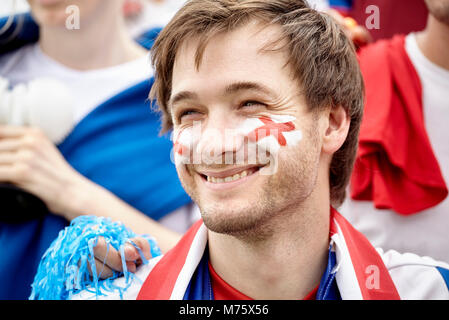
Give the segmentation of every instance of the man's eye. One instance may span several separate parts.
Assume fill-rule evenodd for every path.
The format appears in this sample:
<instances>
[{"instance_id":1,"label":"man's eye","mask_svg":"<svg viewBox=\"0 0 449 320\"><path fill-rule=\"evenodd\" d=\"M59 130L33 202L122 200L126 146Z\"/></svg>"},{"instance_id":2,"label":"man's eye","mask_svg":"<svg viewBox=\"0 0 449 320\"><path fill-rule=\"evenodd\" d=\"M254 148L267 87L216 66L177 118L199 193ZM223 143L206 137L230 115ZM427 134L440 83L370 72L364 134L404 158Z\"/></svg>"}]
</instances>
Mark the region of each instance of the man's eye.
<instances>
[{"instance_id":1,"label":"man's eye","mask_svg":"<svg viewBox=\"0 0 449 320\"><path fill-rule=\"evenodd\" d=\"M188 109L179 113L178 118L178 120L187 120L195 118L201 115L197 110L189 109Z\"/></svg>"},{"instance_id":2,"label":"man's eye","mask_svg":"<svg viewBox=\"0 0 449 320\"><path fill-rule=\"evenodd\" d=\"M251 101L246 101L241 104L241 109L242 107L247 108L251 108L264 106L264 104L257 101L255 101L249 100Z\"/></svg>"},{"instance_id":3,"label":"man's eye","mask_svg":"<svg viewBox=\"0 0 449 320\"><path fill-rule=\"evenodd\" d=\"M181 117L191 115L193 115L199 112L195 111L196 110L185 110L187 111L183 111L180 116Z\"/></svg>"}]
</instances>

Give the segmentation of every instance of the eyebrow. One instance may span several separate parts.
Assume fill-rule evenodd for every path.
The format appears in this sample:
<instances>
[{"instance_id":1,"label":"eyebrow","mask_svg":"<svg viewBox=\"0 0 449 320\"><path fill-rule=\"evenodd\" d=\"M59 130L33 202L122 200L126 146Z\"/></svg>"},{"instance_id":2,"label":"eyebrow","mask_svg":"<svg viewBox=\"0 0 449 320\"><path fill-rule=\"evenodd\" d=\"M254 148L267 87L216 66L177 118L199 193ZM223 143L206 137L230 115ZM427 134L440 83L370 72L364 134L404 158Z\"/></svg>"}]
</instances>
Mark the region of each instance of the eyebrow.
<instances>
[{"instance_id":1,"label":"eyebrow","mask_svg":"<svg viewBox=\"0 0 449 320\"><path fill-rule=\"evenodd\" d=\"M229 85L225 88L225 93L227 94L231 94L235 93L239 91L246 91L248 90L257 91L263 94L267 95L271 97L275 97L275 96L274 92L264 85L256 82L249 82L245 81L247 82L239 82L233 83Z\"/></svg>"},{"instance_id":2,"label":"eyebrow","mask_svg":"<svg viewBox=\"0 0 449 320\"><path fill-rule=\"evenodd\" d=\"M253 91L257 91L262 94L268 95L270 97L274 99L276 96L274 92L264 85L256 82L240 81L227 85L224 91L226 95L234 94L240 91L247 91L251 90ZM185 100L194 100L198 99L198 95L191 91L181 91L170 98L169 103L170 107L179 102Z\"/></svg>"},{"instance_id":3,"label":"eyebrow","mask_svg":"<svg viewBox=\"0 0 449 320\"><path fill-rule=\"evenodd\" d=\"M170 107L179 102L183 100L194 100L198 98L198 96L196 93L189 91L181 91L174 96L170 98L169 103L169 105Z\"/></svg>"}]
</instances>

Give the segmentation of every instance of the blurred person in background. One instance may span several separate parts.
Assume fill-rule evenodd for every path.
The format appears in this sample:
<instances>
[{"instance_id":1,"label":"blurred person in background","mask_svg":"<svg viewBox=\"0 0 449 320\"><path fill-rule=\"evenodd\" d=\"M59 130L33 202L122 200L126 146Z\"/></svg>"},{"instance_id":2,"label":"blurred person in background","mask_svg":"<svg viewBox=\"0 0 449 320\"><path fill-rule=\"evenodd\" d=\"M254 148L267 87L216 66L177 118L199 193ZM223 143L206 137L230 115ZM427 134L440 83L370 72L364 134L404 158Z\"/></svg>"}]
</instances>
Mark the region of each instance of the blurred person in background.
<instances>
[{"instance_id":1,"label":"blurred person in background","mask_svg":"<svg viewBox=\"0 0 449 320\"><path fill-rule=\"evenodd\" d=\"M14 212L0 211L0 299L27 299L31 290L30 286L42 255L63 228L74 218L85 214L109 217L115 221L121 221L137 233L149 233L155 237L163 252L172 247L184 232L195 220L195 209L179 183L174 166L170 159L171 141L167 136L159 137L160 124L158 115L152 112L147 98L153 80L148 51L157 32L150 31L135 41L130 36L123 17L123 0L28 0L32 15L23 15L1 21L0 75L13 88L44 77L59 80L69 91L73 100L59 108L74 107L72 128L63 140L56 145L39 128L4 124L0 125L0 182L9 183L41 199L49 210L46 214L22 221L19 216L15 223L1 217L14 216ZM67 28L67 7L74 4L79 11L79 28Z\"/></svg>"},{"instance_id":2,"label":"blurred person in background","mask_svg":"<svg viewBox=\"0 0 449 320\"><path fill-rule=\"evenodd\" d=\"M425 30L396 36L389 40L382 40L362 48L358 53L366 88L365 113L361 127L359 150L350 186L350 195L339 211L375 245L383 248L426 255L449 262L449 202L447 185L449 181L449 128L446 123L449 118L449 101L447 97L449 88L449 0L425 0L429 13Z\"/></svg>"},{"instance_id":3,"label":"blurred person in background","mask_svg":"<svg viewBox=\"0 0 449 320\"><path fill-rule=\"evenodd\" d=\"M446 98L449 87L449 61L446 54L449 44L449 0L439 0L385 1L381 0L329 0L326 11L336 19L359 48L358 55L366 87L366 98L365 113L361 128L359 151L346 201L340 209L341 213L377 247L431 256L449 262L449 252L446 248L449 243L449 202L447 186L449 179L449 151L446 139L449 134L446 123L449 116L449 106ZM372 4L378 8L379 28L367 29L365 21L370 14L368 9Z\"/></svg>"}]
</instances>

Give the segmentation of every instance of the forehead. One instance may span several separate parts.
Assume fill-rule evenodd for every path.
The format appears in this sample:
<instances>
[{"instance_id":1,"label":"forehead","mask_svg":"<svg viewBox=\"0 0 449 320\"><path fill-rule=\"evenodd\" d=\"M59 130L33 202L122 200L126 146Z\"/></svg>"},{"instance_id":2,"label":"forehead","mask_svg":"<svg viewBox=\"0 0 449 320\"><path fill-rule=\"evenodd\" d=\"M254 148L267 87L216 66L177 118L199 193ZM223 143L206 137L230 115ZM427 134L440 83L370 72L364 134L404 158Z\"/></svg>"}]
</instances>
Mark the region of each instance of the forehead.
<instances>
[{"instance_id":1,"label":"forehead","mask_svg":"<svg viewBox=\"0 0 449 320\"><path fill-rule=\"evenodd\" d=\"M276 86L280 89L287 84L293 83L293 78L289 68L286 64L288 59L286 50L263 50L268 48L277 49L269 46L282 37L281 28L276 25L266 26L256 22L251 22L246 25L230 32L214 35L208 42L204 50L199 68L197 68L195 61L199 43L199 39L186 40L180 48L177 53L173 70L172 87L172 95L177 91L199 91L206 86L208 92L213 93L215 89L225 88L229 83L238 82L259 82L276 90ZM278 47L283 44L279 42Z\"/></svg>"}]
</instances>

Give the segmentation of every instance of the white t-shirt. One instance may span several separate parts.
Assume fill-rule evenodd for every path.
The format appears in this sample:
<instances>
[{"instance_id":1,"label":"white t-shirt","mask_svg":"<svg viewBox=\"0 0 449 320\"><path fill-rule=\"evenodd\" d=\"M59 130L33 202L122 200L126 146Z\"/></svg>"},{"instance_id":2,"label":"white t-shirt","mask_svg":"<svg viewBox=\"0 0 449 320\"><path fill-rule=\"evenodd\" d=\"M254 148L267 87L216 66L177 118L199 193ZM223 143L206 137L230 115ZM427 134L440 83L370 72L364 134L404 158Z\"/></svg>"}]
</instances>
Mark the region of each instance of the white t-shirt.
<instances>
[{"instance_id":1,"label":"white t-shirt","mask_svg":"<svg viewBox=\"0 0 449 320\"><path fill-rule=\"evenodd\" d=\"M43 77L52 78L58 80L65 84L75 99L73 106L74 124L75 125L98 106L119 93L143 81L150 79L153 75L149 54L130 62L111 67L96 70L80 71L69 68L63 65L44 54L37 43L25 46L13 52L0 57L0 76L9 80L11 87L23 83L27 83L32 80ZM181 233L187 230L200 216L198 208L193 205L186 205L164 217L161 222L164 226Z\"/></svg>"},{"instance_id":2,"label":"white t-shirt","mask_svg":"<svg viewBox=\"0 0 449 320\"><path fill-rule=\"evenodd\" d=\"M149 58L149 54L130 62L107 68L84 71L80 71L69 68L63 65L44 54L41 50L38 43L25 46L13 52L0 57L0 76L7 78L12 86L22 83L26 83L37 78L47 77L59 80L67 86L70 91L72 96L76 98L73 111L75 124L85 117L90 112L103 102L111 98L122 91L140 82L151 78L153 73Z\"/></svg>"},{"instance_id":3,"label":"white t-shirt","mask_svg":"<svg viewBox=\"0 0 449 320\"><path fill-rule=\"evenodd\" d=\"M390 210L381 210L375 209L371 201L354 201L347 198L339 211L359 230L370 240L373 245L387 250L392 249L402 252L411 252L449 262L449 196L444 201L434 207L413 215L402 216ZM449 97L449 71L437 66L426 58L420 50L416 42L415 33L407 35L405 48L420 78L423 91L423 106L425 126L435 155L441 169L443 177L449 187Z\"/></svg>"}]
</instances>

